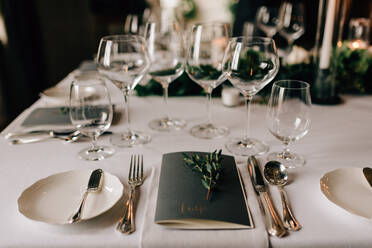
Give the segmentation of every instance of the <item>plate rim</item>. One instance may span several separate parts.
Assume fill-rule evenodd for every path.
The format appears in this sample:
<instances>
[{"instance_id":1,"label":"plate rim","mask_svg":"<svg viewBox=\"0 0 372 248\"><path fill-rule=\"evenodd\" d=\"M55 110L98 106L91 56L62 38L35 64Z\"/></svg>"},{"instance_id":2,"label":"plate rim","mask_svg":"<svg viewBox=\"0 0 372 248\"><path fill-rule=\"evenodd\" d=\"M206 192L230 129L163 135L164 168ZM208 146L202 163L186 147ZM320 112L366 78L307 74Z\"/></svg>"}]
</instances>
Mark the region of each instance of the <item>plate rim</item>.
<instances>
[{"instance_id":1,"label":"plate rim","mask_svg":"<svg viewBox=\"0 0 372 248\"><path fill-rule=\"evenodd\" d=\"M330 175L337 172L337 171L348 170L360 170L360 171L364 168L358 167L342 167L327 172L323 174L323 175L320 179L320 189L322 193L326 198L329 201L333 204L342 209L352 214L363 218L366 219L372 220L372 211L371 214L369 216L363 215L359 213L353 209L350 208L338 203L338 201L336 201L330 197L330 195L326 193L326 191L323 186L325 179Z\"/></svg>"}]
</instances>

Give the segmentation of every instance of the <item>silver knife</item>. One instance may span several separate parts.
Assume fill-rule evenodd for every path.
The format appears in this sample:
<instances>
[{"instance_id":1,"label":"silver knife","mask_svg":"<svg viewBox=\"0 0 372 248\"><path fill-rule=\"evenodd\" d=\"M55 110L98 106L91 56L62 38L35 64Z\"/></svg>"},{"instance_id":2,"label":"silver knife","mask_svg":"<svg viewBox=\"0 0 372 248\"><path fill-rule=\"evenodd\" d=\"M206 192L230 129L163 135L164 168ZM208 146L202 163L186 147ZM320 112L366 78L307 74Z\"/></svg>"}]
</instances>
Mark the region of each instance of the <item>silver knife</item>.
<instances>
[{"instance_id":1,"label":"silver knife","mask_svg":"<svg viewBox=\"0 0 372 248\"><path fill-rule=\"evenodd\" d=\"M280 237L284 237L287 233L282 221L277 213L271 200L269 195L268 195L266 186L264 182L262 174L259 167L258 162L254 156L250 156L248 159L248 168L252 183L254 188L256 192L260 197L258 198L262 205L265 213L265 222L267 230L270 235Z\"/></svg>"},{"instance_id":2,"label":"silver knife","mask_svg":"<svg viewBox=\"0 0 372 248\"><path fill-rule=\"evenodd\" d=\"M372 168L366 167L364 168L363 169L363 173L371 187L372 187Z\"/></svg>"},{"instance_id":3,"label":"silver knife","mask_svg":"<svg viewBox=\"0 0 372 248\"><path fill-rule=\"evenodd\" d=\"M64 135L66 136L76 131L76 127L75 129L71 129L55 130L34 130L26 132L12 132L8 133L5 135L4 136L5 139L11 139L27 137L36 137L39 135L49 135L50 132L54 132L57 135Z\"/></svg>"},{"instance_id":4,"label":"silver knife","mask_svg":"<svg viewBox=\"0 0 372 248\"><path fill-rule=\"evenodd\" d=\"M83 210L88 193L95 192L99 191L101 187L102 177L103 172L102 169L96 169L91 173L87 188L85 191L81 201L80 201L78 209L73 213L69 219L69 223L73 223L77 222L81 220L81 214Z\"/></svg>"}]
</instances>

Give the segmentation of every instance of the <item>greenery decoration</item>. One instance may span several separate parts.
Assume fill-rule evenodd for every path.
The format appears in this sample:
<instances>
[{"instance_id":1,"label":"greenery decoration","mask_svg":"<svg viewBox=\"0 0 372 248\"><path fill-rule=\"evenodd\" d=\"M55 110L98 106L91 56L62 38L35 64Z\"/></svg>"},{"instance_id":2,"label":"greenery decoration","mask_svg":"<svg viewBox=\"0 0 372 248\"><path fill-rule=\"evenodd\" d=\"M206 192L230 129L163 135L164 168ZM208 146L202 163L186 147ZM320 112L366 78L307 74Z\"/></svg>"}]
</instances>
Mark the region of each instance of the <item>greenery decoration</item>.
<instances>
[{"instance_id":1,"label":"greenery decoration","mask_svg":"<svg viewBox=\"0 0 372 248\"><path fill-rule=\"evenodd\" d=\"M197 14L197 6L194 0L182 0L180 5L182 6L182 15L185 20L192 20L196 18Z\"/></svg>"},{"instance_id":2,"label":"greenery decoration","mask_svg":"<svg viewBox=\"0 0 372 248\"><path fill-rule=\"evenodd\" d=\"M223 169L222 160L222 155L221 157L222 150L215 151L204 156L197 155L188 156L187 154L183 154L185 163L188 166L194 171L201 173L201 180L202 184L207 190L207 194L206 199L209 200L211 195L212 190L216 187L217 183L219 180Z\"/></svg>"},{"instance_id":3,"label":"greenery decoration","mask_svg":"<svg viewBox=\"0 0 372 248\"><path fill-rule=\"evenodd\" d=\"M338 56L333 56L332 64L335 66L336 74L336 85L338 93L347 94L372 94L372 57L368 50L358 49L350 49L347 45L346 41L342 46L338 48L337 52L335 48L334 53L338 52ZM263 89L259 93L264 99L268 98L271 88L272 83L277 80L288 79L293 79L305 81L311 84L317 68L313 63L298 63L300 64L281 65L279 72L275 79ZM186 73L184 73L169 86L169 96L182 96L201 95L205 93L201 87L190 79ZM144 86L137 85L136 89L138 96L157 95L162 95L162 88L160 84L153 80L151 80ZM219 96L221 92L222 84L213 91L213 96ZM226 80L223 84L227 84L231 86L230 82Z\"/></svg>"}]
</instances>

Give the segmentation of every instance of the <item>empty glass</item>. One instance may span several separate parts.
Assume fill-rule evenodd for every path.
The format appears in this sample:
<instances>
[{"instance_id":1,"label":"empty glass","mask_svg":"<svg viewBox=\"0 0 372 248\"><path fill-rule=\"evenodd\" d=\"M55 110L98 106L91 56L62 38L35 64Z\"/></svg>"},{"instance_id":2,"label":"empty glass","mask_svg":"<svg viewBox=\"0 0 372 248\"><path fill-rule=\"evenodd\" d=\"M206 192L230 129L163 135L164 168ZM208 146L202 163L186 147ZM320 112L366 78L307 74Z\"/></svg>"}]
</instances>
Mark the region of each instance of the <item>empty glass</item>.
<instances>
[{"instance_id":1,"label":"empty glass","mask_svg":"<svg viewBox=\"0 0 372 248\"><path fill-rule=\"evenodd\" d=\"M280 27L280 21L281 21L279 17L279 8L275 6L261 6L258 10L256 16L256 23L257 27L265 33L267 37L272 38L278 31L278 27Z\"/></svg>"},{"instance_id":2,"label":"empty glass","mask_svg":"<svg viewBox=\"0 0 372 248\"><path fill-rule=\"evenodd\" d=\"M280 23L278 28L279 30L279 34L286 39L288 44L287 55L291 52L294 41L303 35L305 31L305 25L304 18L305 12L303 3L284 2L281 6L280 11Z\"/></svg>"},{"instance_id":3,"label":"empty glass","mask_svg":"<svg viewBox=\"0 0 372 248\"><path fill-rule=\"evenodd\" d=\"M75 77L71 85L70 92L70 111L69 113L72 124L76 126L79 131L84 135L92 138L92 146L79 152L79 158L92 161L101 160L113 154L115 149L108 147L98 146L97 141L99 136L110 127L113 115L113 108L111 102L110 96L103 80L96 74L82 74Z\"/></svg>"},{"instance_id":4,"label":"empty glass","mask_svg":"<svg viewBox=\"0 0 372 248\"><path fill-rule=\"evenodd\" d=\"M283 163L286 167L291 168L305 165L305 160L303 156L290 152L289 147L288 149L289 144L302 138L308 133L310 124L310 110L311 106L310 87L308 83L294 80L284 80L275 82L273 85L267 111L267 125L270 132L277 138L282 141L285 146L282 152L276 152L268 155L268 160L275 160Z\"/></svg>"},{"instance_id":5,"label":"empty glass","mask_svg":"<svg viewBox=\"0 0 372 248\"><path fill-rule=\"evenodd\" d=\"M152 120L149 124L150 128L160 131L180 130L186 126L186 122L183 120L175 118L171 118L168 113L168 85L182 74L184 70L184 51L182 34L179 25L175 23L166 24L162 25L161 23L150 22L146 24L145 32L145 36L151 62L151 66L149 72L153 79L162 85L163 90L165 117Z\"/></svg>"},{"instance_id":6,"label":"empty glass","mask_svg":"<svg viewBox=\"0 0 372 248\"><path fill-rule=\"evenodd\" d=\"M230 39L223 60L223 70L226 75L228 80L242 93L246 101L246 127L244 137L232 138L226 143L226 148L233 154L242 156L259 155L266 153L269 148L265 143L255 139L249 138L249 121L250 103L256 93L260 91L264 87L275 77L279 69L279 61L274 40L270 38L260 37L238 37Z\"/></svg>"},{"instance_id":7,"label":"empty glass","mask_svg":"<svg viewBox=\"0 0 372 248\"><path fill-rule=\"evenodd\" d=\"M111 136L111 143L120 147L130 147L148 143L151 139L150 135L137 131L132 130L130 124L129 99L130 91L141 81L148 71L150 67L150 61L146 45L146 42L143 37L135 35L114 35L101 38L97 56L98 69L100 73L104 75L110 80L122 91L126 108L127 130L120 134L115 134Z\"/></svg>"},{"instance_id":8,"label":"empty glass","mask_svg":"<svg viewBox=\"0 0 372 248\"><path fill-rule=\"evenodd\" d=\"M207 94L207 108L208 122L191 127L191 134L196 137L208 139L225 137L229 132L227 128L222 126L217 126L212 123L211 106L212 99L211 97L213 89L222 83L225 79L222 70L221 64L225 49L227 45L230 32L229 24L219 23L207 23L203 24L198 24L194 25L188 39L188 47L186 65L186 71L190 78L201 86Z\"/></svg>"}]
</instances>

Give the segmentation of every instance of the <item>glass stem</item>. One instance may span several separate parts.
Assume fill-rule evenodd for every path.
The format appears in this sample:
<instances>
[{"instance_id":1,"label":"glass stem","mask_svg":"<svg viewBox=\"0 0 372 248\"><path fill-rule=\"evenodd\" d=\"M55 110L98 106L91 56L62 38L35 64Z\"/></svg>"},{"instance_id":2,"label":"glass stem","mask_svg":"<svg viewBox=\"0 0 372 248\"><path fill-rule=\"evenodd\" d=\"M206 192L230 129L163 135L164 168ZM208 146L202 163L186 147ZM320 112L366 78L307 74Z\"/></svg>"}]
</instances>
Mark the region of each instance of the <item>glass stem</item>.
<instances>
[{"instance_id":1,"label":"glass stem","mask_svg":"<svg viewBox=\"0 0 372 248\"><path fill-rule=\"evenodd\" d=\"M93 135L92 140L92 146L90 150L94 151L97 150L97 145L98 135Z\"/></svg>"},{"instance_id":2,"label":"glass stem","mask_svg":"<svg viewBox=\"0 0 372 248\"><path fill-rule=\"evenodd\" d=\"M250 103L253 97L254 96L251 96L248 95L246 96L245 97L246 116L246 127L244 135L244 141L248 141L249 130L250 122Z\"/></svg>"},{"instance_id":3,"label":"glass stem","mask_svg":"<svg viewBox=\"0 0 372 248\"><path fill-rule=\"evenodd\" d=\"M166 119L168 120L170 119L169 115L168 100L168 85L163 85L163 97L165 112Z\"/></svg>"},{"instance_id":4,"label":"glass stem","mask_svg":"<svg viewBox=\"0 0 372 248\"><path fill-rule=\"evenodd\" d=\"M288 45L285 52L285 56L283 58L283 65L287 65L288 61L288 59L287 59L290 54L292 50L294 41L292 40L288 40Z\"/></svg>"},{"instance_id":5,"label":"glass stem","mask_svg":"<svg viewBox=\"0 0 372 248\"><path fill-rule=\"evenodd\" d=\"M288 159L287 160L292 158L289 147L289 142L283 142L284 146L283 150L280 154L280 158L284 159Z\"/></svg>"},{"instance_id":6,"label":"glass stem","mask_svg":"<svg viewBox=\"0 0 372 248\"><path fill-rule=\"evenodd\" d=\"M130 110L129 101L129 89L127 88L125 88L121 91L123 92L124 100L126 108L126 115L127 117L126 126L128 133L131 133L130 115L129 108Z\"/></svg>"},{"instance_id":7,"label":"glass stem","mask_svg":"<svg viewBox=\"0 0 372 248\"><path fill-rule=\"evenodd\" d=\"M207 103L207 110L208 120L207 124L212 124L212 115L211 111L212 99L212 90L208 89L207 91L206 89Z\"/></svg>"}]
</instances>

